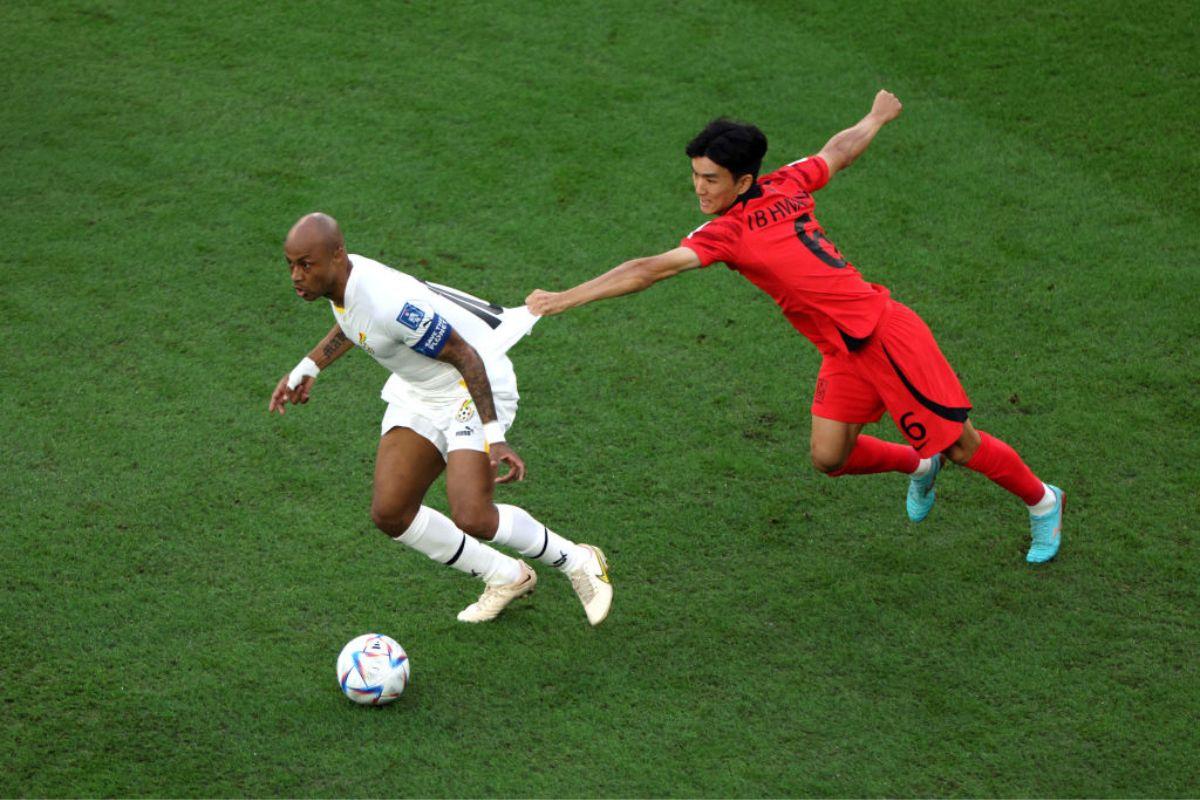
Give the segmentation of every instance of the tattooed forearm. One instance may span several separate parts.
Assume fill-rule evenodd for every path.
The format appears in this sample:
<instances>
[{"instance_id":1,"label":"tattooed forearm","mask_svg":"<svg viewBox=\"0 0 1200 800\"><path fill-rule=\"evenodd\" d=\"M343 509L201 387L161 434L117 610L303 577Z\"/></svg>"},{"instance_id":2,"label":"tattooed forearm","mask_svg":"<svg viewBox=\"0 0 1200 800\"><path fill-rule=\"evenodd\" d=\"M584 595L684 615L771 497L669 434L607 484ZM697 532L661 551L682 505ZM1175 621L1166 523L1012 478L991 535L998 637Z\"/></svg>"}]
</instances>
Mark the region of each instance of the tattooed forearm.
<instances>
[{"instance_id":1,"label":"tattooed forearm","mask_svg":"<svg viewBox=\"0 0 1200 800\"><path fill-rule=\"evenodd\" d=\"M497 420L492 391L484 363L474 348L454 332L438 358L456 367L460 373L474 402L481 421L485 424Z\"/></svg>"},{"instance_id":2,"label":"tattooed forearm","mask_svg":"<svg viewBox=\"0 0 1200 800\"><path fill-rule=\"evenodd\" d=\"M321 342L309 353L309 357L316 363L319 368L323 369L353 347L353 343L345 335L339 326L335 325Z\"/></svg>"},{"instance_id":3,"label":"tattooed forearm","mask_svg":"<svg viewBox=\"0 0 1200 800\"><path fill-rule=\"evenodd\" d=\"M491 386L483 363L472 347L469 352L469 357L465 358L458 368L474 401L481 420L484 424L497 420Z\"/></svg>"},{"instance_id":4,"label":"tattooed forearm","mask_svg":"<svg viewBox=\"0 0 1200 800\"><path fill-rule=\"evenodd\" d=\"M331 361L343 352L349 340L339 328L337 332L334 336L324 343L322 350L322 355L326 360Z\"/></svg>"}]
</instances>

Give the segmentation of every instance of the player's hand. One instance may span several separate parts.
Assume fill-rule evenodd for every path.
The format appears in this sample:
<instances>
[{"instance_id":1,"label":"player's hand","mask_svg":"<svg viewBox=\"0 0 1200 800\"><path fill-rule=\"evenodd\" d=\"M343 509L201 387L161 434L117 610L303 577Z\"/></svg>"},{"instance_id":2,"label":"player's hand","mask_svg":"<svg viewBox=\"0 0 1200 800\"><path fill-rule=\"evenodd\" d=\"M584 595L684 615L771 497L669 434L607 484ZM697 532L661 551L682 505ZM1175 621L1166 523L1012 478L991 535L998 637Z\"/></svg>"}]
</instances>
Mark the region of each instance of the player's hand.
<instances>
[{"instance_id":1,"label":"player's hand","mask_svg":"<svg viewBox=\"0 0 1200 800\"><path fill-rule=\"evenodd\" d=\"M895 95L888 91L881 89L876 95L873 102L871 113L882 123L887 123L897 118L902 110L902 105Z\"/></svg>"},{"instance_id":2,"label":"player's hand","mask_svg":"<svg viewBox=\"0 0 1200 800\"><path fill-rule=\"evenodd\" d=\"M568 306L564 301L562 292L550 292L536 288L526 299L525 303L531 312L540 316L548 316L560 313L566 310Z\"/></svg>"},{"instance_id":3,"label":"player's hand","mask_svg":"<svg viewBox=\"0 0 1200 800\"><path fill-rule=\"evenodd\" d=\"M489 456L495 477L494 481L498 484L524 480L526 468L521 458L504 441L489 445ZM499 475L499 466L502 462L508 464L509 469L505 475Z\"/></svg>"},{"instance_id":4,"label":"player's hand","mask_svg":"<svg viewBox=\"0 0 1200 800\"><path fill-rule=\"evenodd\" d=\"M285 413L285 405L289 402L293 404L307 403L315 378L311 376L305 376L294 389L288 389L289 375L285 374L280 380L271 396L268 408L268 412L278 411L281 415Z\"/></svg>"}]
</instances>

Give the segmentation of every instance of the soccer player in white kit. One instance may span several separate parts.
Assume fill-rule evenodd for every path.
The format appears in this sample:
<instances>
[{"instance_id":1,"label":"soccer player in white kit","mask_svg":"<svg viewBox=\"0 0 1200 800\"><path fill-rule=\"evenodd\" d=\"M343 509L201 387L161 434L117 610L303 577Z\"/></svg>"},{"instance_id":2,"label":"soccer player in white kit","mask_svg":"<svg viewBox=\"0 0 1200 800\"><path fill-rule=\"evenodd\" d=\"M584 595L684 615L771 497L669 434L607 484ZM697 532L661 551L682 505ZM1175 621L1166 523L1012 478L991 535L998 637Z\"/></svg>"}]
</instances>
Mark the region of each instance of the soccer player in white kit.
<instances>
[{"instance_id":1,"label":"soccer player in white kit","mask_svg":"<svg viewBox=\"0 0 1200 800\"><path fill-rule=\"evenodd\" d=\"M517 411L517 379L505 351L530 330L538 318L525 308L503 309L448 287L425 283L368 258L347 253L337 221L322 212L304 216L290 229L284 248L295 292L306 301L328 298L337 324L297 367L278 381L267 410L283 414L287 403L307 403L317 374L357 345L392 373L381 392L388 405L383 418L375 471L371 515L376 526L390 537L442 563L485 581L481 597L458 614L459 621L478 622L494 619L510 602L533 592L538 576L525 562L502 553L480 540L510 547L567 575L593 627L607 617L613 593L604 554L595 546L568 541L516 506L493 503L494 484L524 479L525 465L504 439ZM450 518L422 503L426 490L444 470ZM500 462L508 465L508 474L497 476Z\"/></svg>"}]
</instances>

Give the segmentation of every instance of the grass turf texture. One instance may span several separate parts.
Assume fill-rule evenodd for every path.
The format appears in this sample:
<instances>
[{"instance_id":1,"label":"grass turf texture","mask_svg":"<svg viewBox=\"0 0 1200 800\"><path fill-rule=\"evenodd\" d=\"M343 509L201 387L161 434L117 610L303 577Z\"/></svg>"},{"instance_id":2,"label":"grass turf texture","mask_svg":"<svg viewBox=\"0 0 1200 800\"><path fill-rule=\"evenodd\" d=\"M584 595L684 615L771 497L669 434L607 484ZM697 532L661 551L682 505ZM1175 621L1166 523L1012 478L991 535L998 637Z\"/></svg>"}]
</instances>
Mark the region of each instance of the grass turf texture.
<instances>
[{"instance_id":1,"label":"grass turf texture","mask_svg":"<svg viewBox=\"0 0 1200 800\"><path fill-rule=\"evenodd\" d=\"M837 795L1195 795L1200 786L1196 520L1200 454L1197 393L1197 46L1189 3L1069 3L1050 9L1009 2L946 11L941 4L601 3L549 10L544 4L149 4L51 2L0 7L7 46L0 142L5 357L0 360L4 535L0 635L0 796L341 795L716 796ZM808 403L818 355L747 282L718 268L545 322L514 352L525 400L512 439L532 468L528 483L499 492L566 533L605 546L614 567L617 604L603 628L589 630L566 582L545 569L538 595L494 624L467 628L453 619L478 586L374 533L367 512L383 371L355 353L320 379L313 404L273 419L264 412L272 385L331 324L327 310L291 296L279 245L290 222L315 207L341 218L352 250L511 305L533 287L563 288L627 257L665 249L698 223L681 145L714 113L753 119L771 136L771 166L807 153L861 116L879 85L895 90L907 108L860 162L818 196L818 216L844 254L927 318L972 395L977 425L1010 441L1071 499L1062 555L1036 570L1021 561L1028 533L1020 504L981 477L954 469L939 481L939 507L919 529L905 521L901 477L823 479L807 466ZM414 685L384 710L354 708L335 690L333 660L344 641L371 628L394 635L412 654Z\"/></svg>"}]
</instances>

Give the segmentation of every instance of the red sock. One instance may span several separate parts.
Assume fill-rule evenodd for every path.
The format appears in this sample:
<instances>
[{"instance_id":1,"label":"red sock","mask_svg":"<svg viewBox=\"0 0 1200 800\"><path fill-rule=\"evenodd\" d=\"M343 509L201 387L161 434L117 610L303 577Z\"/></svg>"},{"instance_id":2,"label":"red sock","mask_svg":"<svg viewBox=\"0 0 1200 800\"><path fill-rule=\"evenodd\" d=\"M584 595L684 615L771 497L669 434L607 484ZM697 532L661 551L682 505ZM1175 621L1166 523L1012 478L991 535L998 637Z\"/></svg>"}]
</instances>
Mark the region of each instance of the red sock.
<instances>
[{"instance_id":1,"label":"red sock","mask_svg":"<svg viewBox=\"0 0 1200 800\"><path fill-rule=\"evenodd\" d=\"M895 471L909 474L917 469L920 458L916 451L910 446L891 443L867 435L858 435L855 445L843 466L828 474L832 477L850 474L870 474Z\"/></svg>"},{"instance_id":2,"label":"red sock","mask_svg":"<svg viewBox=\"0 0 1200 800\"><path fill-rule=\"evenodd\" d=\"M1021 459L1015 450L1004 442L982 431L978 431L981 438L981 444L964 466L980 473L1018 497L1027 505L1034 505L1042 499L1045 489L1043 484Z\"/></svg>"}]
</instances>

